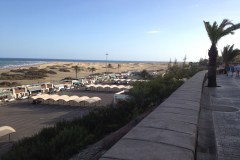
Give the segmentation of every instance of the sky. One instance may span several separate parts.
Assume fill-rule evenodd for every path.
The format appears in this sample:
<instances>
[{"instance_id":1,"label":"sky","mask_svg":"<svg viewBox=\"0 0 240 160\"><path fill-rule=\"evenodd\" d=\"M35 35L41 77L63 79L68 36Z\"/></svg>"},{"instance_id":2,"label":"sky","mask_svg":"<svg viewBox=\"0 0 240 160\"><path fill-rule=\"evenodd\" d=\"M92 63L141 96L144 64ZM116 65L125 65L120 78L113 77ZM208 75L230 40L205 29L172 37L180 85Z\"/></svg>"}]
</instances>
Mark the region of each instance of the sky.
<instances>
[{"instance_id":1,"label":"sky","mask_svg":"<svg viewBox=\"0 0 240 160\"><path fill-rule=\"evenodd\" d=\"M108 53L108 60L150 61L167 61L172 60L183 61L186 54L187 61L199 61L200 58L208 58L207 52L211 45L203 21L208 21L212 24L215 20L220 24L222 20L226 18L230 20L234 23L240 23L240 0L133 0L0 0L0 58L39 58L97 60L105 60ZM235 48L240 48L240 30L237 30L234 35L229 35L221 39L218 44L219 55L224 46L235 44Z\"/></svg>"}]
</instances>

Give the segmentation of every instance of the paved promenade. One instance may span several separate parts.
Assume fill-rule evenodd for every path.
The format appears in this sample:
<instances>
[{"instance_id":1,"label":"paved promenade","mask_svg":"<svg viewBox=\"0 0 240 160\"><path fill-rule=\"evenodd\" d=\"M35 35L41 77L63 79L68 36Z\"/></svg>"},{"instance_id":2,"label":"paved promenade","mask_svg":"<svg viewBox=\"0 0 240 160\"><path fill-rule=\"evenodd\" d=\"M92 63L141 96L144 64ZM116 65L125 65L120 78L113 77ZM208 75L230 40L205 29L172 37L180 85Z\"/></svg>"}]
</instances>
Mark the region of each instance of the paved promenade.
<instances>
[{"instance_id":1,"label":"paved promenade","mask_svg":"<svg viewBox=\"0 0 240 160\"><path fill-rule=\"evenodd\" d=\"M217 75L217 82L220 87L214 88L208 88L209 92L210 100L210 104L213 109L212 116L213 114L213 123L216 141L217 157L218 160L240 160L240 111L239 113L240 107L240 78L234 78L226 77L226 75Z\"/></svg>"}]
</instances>

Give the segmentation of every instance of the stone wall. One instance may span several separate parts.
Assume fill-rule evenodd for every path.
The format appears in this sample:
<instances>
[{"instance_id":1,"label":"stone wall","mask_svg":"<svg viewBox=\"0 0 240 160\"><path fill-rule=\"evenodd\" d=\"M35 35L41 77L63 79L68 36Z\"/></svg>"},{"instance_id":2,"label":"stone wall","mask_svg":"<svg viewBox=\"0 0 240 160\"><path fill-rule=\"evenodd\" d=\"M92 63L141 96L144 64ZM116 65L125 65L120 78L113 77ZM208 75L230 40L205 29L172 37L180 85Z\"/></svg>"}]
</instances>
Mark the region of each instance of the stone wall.
<instances>
[{"instance_id":1,"label":"stone wall","mask_svg":"<svg viewBox=\"0 0 240 160\"><path fill-rule=\"evenodd\" d=\"M161 104L151 113L135 127L123 137L111 148L102 156L100 160L115 160L117 159L126 160L193 160L195 155L195 151L197 136L197 128L200 109L200 100L202 91L202 87L206 72L203 71L198 73L188 80L167 99Z\"/></svg>"}]
</instances>

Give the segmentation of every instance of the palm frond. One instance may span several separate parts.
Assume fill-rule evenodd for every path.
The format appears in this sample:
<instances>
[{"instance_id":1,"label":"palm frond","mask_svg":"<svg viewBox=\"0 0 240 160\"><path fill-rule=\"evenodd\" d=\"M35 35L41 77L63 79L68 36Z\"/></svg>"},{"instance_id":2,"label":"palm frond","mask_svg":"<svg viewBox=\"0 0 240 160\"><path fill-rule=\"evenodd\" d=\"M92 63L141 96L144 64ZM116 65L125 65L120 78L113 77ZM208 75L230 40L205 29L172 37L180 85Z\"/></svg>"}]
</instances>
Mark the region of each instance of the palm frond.
<instances>
[{"instance_id":1,"label":"palm frond","mask_svg":"<svg viewBox=\"0 0 240 160\"><path fill-rule=\"evenodd\" d=\"M212 43L212 44L216 45L219 40L224 36L230 34L234 34L234 32L232 32L240 28L240 23L236 24L233 24L230 20L226 19L224 19L218 27L218 25L216 21L211 25L209 22L205 22L204 20L204 24L209 37Z\"/></svg>"},{"instance_id":2,"label":"palm frond","mask_svg":"<svg viewBox=\"0 0 240 160\"><path fill-rule=\"evenodd\" d=\"M233 25L232 26L227 28L223 31L221 35L222 35L222 37L229 34L234 34L234 32L232 32L240 28L240 23L237 24Z\"/></svg>"},{"instance_id":3,"label":"palm frond","mask_svg":"<svg viewBox=\"0 0 240 160\"><path fill-rule=\"evenodd\" d=\"M231 25L231 26L234 25L230 20L226 19L224 19L219 26L219 28L225 28L226 26Z\"/></svg>"},{"instance_id":4,"label":"palm frond","mask_svg":"<svg viewBox=\"0 0 240 160\"><path fill-rule=\"evenodd\" d=\"M212 26L209 22L205 22L204 20L205 27L209 37L212 43L216 44L218 40L217 39L218 36L217 33L218 35L217 30L218 26L216 22L212 23L214 24Z\"/></svg>"},{"instance_id":5,"label":"palm frond","mask_svg":"<svg viewBox=\"0 0 240 160\"><path fill-rule=\"evenodd\" d=\"M226 65L227 64L233 60L237 55L240 55L240 50L238 49L233 49L234 47L234 43L232 46L228 45L223 48L222 55L223 61Z\"/></svg>"}]
</instances>

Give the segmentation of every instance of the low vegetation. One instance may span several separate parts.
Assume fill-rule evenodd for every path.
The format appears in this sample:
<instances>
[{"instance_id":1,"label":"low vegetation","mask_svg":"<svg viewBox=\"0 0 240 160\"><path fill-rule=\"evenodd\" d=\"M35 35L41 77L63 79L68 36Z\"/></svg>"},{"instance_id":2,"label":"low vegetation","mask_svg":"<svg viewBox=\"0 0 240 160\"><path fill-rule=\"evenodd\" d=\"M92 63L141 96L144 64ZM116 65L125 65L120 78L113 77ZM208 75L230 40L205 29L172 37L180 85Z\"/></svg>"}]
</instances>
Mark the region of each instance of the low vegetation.
<instances>
[{"instance_id":1,"label":"low vegetation","mask_svg":"<svg viewBox=\"0 0 240 160\"><path fill-rule=\"evenodd\" d=\"M12 82L5 81L1 82L0 83L0 87L9 87L20 86L21 84L16 82Z\"/></svg>"},{"instance_id":2,"label":"low vegetation","mask_svg":"<svg viewBox=\"0 0 240 160\"><path fill-rule=\"evenodd\" d=\"M189 77L198 71L194 66L183 66L185 67L170 66L168 72L163 76L159 76L148 81L135 83L129 94L131 98L129 100L115 106L111 105L92 110L87 116L69 121L63 121L56 123L53 127L45 128L35 135L31 137L23 139L14 144L11 150L4 155L3 154L2 160L12 160L16 159L20 160L43 159L47 160L50 159L68 159L85 147L98 141L108 134L118 129L126 124L140 114L159 104L183 83L183 76Z\"/></svg>"},{"instance_id":3,"label":"low vegetation","mask_svg":"<svg viewBox=\"0 0 240 160\"><path fill-rule=\"evenodd\" d=\"M51 66L47 66L47 68L52 69L57 69L63 66L59 65L53 65Z\"/></svg>"},{"instance_id":4,"label":"low vegetation","mask_svg":"<svg viewBox=\"0 0 240 160\"><path fill-rule=\"evenodd\" d=\"M60 68L59 71L62 72L69 72L71 71L65 68Z\"/></svg>"},{"instance_id":5,"label":"low vegetation","mask_svg":"<svg viewBox=\"0 0 240 160\"><path fill-rule=\"evenodd\" d=\"M57 74L57 73L51 70L41 69L39 69L35 67L31 67L28 69L19 69L11 70L10 73L1 73L0 80L28 80L39 79L44 78L48 76L48 74Z\"/></svg>"}]
</instances>

